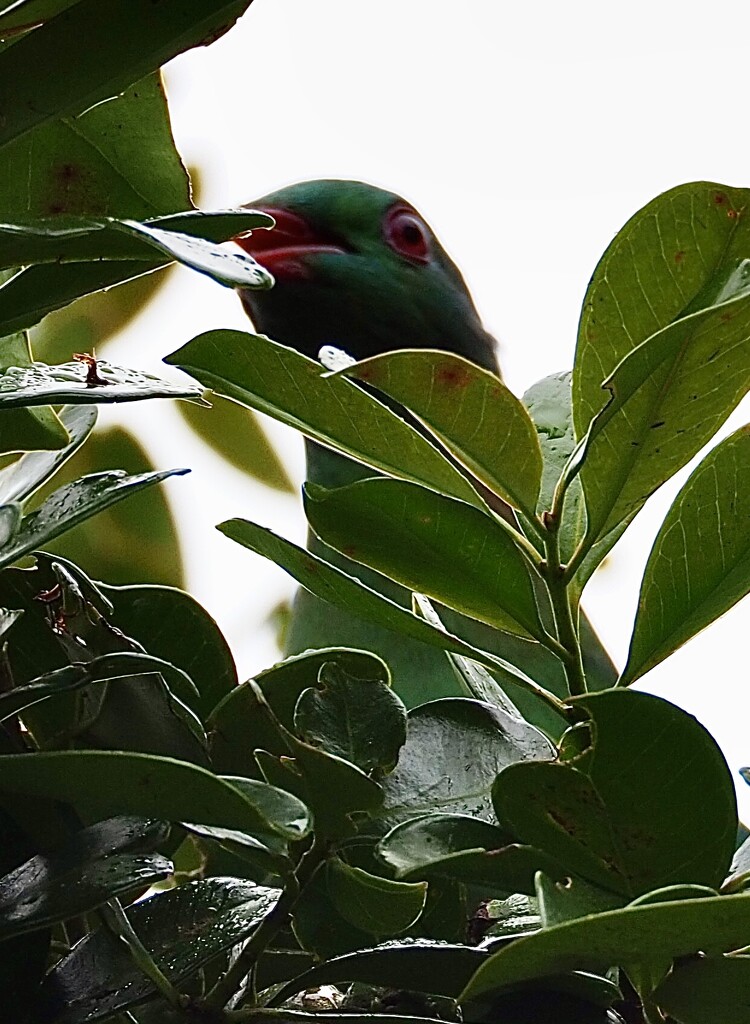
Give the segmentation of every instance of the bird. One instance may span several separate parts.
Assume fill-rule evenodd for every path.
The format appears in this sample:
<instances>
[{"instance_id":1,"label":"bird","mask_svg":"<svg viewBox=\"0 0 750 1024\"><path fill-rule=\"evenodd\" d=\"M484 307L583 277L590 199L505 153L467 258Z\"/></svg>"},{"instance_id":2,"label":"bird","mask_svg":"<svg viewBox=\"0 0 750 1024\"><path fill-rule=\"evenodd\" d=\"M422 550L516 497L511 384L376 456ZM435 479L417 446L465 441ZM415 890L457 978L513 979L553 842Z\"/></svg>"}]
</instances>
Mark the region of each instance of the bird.
<instances>
[{"instance_id":1,"label":"bird","mask_svg":"<svg viewBox=\"0 0 750 1024\"><path fill-rule=\"evenodd\" d=\"M331 345L357 360L398 349L436 349L455 353L500 376L496 341L485 328L461 273L417 209L398 194L361 181L322 179L290 184L247 205L273 216L275 227L236 239L237 243L272 273L276 284L269 291L239 290L242 305L257 331L316 360L322 347ZM348 646L373 651L389 664L395 690L408 708L439 697L465 695L449 661L440 650L400 636L328 604L301 588L295 597L285 643L285 655L331 646ZM564 693L563 668L550 651L440 607L440 616L448 628L473 644L504 657L556 692ZM328 487L338 487L375 475L375 471L310 440L306 440L306 480ZM410 592L330 548L310 531L307 548L392 599L410 608ZM583 619L584 662L592 689L614 685L616 670L587 620ZM546 708L531 707L535 721L553 732L561 725ZM517 691L512 697L526 714L525 702L538 703L534 697Z\"/></svg>"}]
</instances>

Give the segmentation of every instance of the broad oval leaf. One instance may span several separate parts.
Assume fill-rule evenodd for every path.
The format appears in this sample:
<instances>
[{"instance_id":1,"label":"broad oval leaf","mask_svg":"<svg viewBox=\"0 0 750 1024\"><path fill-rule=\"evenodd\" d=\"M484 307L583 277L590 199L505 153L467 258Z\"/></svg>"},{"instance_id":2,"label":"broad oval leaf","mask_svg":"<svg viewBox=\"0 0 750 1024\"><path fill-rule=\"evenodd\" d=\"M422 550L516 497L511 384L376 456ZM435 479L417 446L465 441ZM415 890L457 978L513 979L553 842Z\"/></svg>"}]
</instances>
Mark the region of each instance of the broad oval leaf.
<instances>
[{"instance_id":1,"label":"broad oval leaf","mask_svg":"<svg viewBox=\"0 0 750 1024\"><path fill-rule=\"evenodd\" d=\"M646 956L650 960L686 956L700 951L715 954L738 948L746 943L750 893L622 908L574 920L518 939L493 954L477 971L460 996L460 1001L485 1000L497 989L559 972L580 969L606 970L615 964L625 966L641 963Z\"/></svg>"},{"instance_id":2,"label":"broad oval leaf","mask_svg":"<svg viewBox=\"0 0 750 1024\"><path fill-rule=\"evenodd\" d=\"M481 500L463 475L426 439L389 409L349 380L339 376L323 377L321 364L264 336L229 330L217 330L201 334L166 358L165 362L176 365L216 392L274 417L320 442L387 473L413 481L481 506Z\"/></svg>"},{"instance_id":3,"label":"broad oval leaf","mask_svg":"<svg viewBox=\"0 0 750 1024\"><path fill-rule=\"evenodd\" d=\"M73 805L84 818L100 818L118 812L171 821L184 821L237 829L250 834L274 832L289 839L288 811L284 810L280 822L273 817L278 806L276 789L263 796L264 783L257 783L261 790L248 791L198 766L160 756L114 751L77 750L0 756L0 791L50 797Z\"/></svg>"},{"instance_id":4,"label":"broad oval leaf","mask_svg":"<svg viewBox=\"0 0 750 1024\"><path fill-rule=\"evenodd\" d=\"M542 458L536 432L524 406L496 375L459 356L444 352L406 349L382 354L347 367L346 374L376 387L405 406L430 428L454 456L480 481L511 504L534 517L542 472Z\"/></svg>"},{"instance_id":5,"label":"broad oval leaf","mask_svg":"<svg viewBox=\"0 0 750 1024\"><path fill-rule=\"evenodd\" d=\"M733 298L680 319L647 340L626 356L604 384L613 398L591 424L581 475L588 516L586 544L590 544L632 518L654 491L702 449L750 388L750 296L744 293L738 298Z\"/></svg>"},{"instance_id":6,"label":"broad oval leaf","mask_svg":"<svg viewBox=\"0 0 750 1024\"><path fill-rule=\"evenodd\" d=\"M719 297L738 259L748 256L748 226L743 214L749 191L709 182L693 182L668 190L641 209L621 229L600 260L590 282L581 313L573 379L573 407L577 438L583 437L591 421L607 401L601 385L624 357L642 342L689 312L708 307Z\"/></svg>"},{"instance_id":7,"label":"broad oval leaf","mask_svg":"<svg viewBox=\"0 0 750 1024\"><path fill-rule=\"evenodd\" d=\"M750 1024L750 956L735 954L731 956L713 957L702 957L676 965L666 979L659 984L652 996L653 1001L664 1011L685 1024L716 1024L720 1021L730 1021L734 1024Z\"/></svg>"},{"instance_id":8,"label":"broad oval leaf","mask_svg":"<svg viewBox=\"0 0 750 1024\"><path fill-rule=\"evenodd\" d=\"M534 894L534 879L537 872L543 870L562 880L566 874L565 869L541 850L515 843L513 836L489 822L466 815L434 813L396 825L378 844L376 852L379 858L394 870L398 879L430 879L436 876L453 878L462 883L508 892Z\"/></svg>"},{"instance_id":9,"label":"broad oval leaf","mask_svg":"<svg viewBox=\"0 0 750 1024\"><path fill-rule=\"evenodd\" d=\"M502 768L516 761L533 758L550 758L554 756L554 747L540 732L536 743L529 742L527 735L519 745L508 728L508 718L491 706L463 698L447 698L422 705L410 712L407 738L394 771L383 779L384 803L381 817L391 826L426 813L460 813L491 821L493 817L490 795L495 777Z\"/></svg>"},{"instance_id":10,"label":"broad oval leaf","mask_svg":"<svg viewBox=\"0 0 750 1024\"><path fill-rule=\"evenodd\" d=\"M500 773L493 789L493 802L499 821L522 841L542 848L569 869L595 884L632 899L654 888L686 882L717 887L723 881L733 854L736 825L736 798L728 767L714 739L692 716L666 701L652 695L621 689L588 695L575 702L591 716L591 739L589 747L561 764L513 764Z\"/></svg>"},{"instance_id":11,"label":"broad oval leaf","mask_svg":"<svg viewBox=\"0 0 750 1024\"><path fill-rule=\"evenodd\" d=\"M546 635L541 623L528 564L508 529L473 506L405 481L373 478L332 490L308 482L304 489L306 517L316 534L327 544L414 590L418 590L456 610L504 630L543 641Z\"/></svg>"},{"instance_id":12,"label":"broad oval leaf","mask_svg":"<svg viewBox=\"0 0 750 1024\"><path fill-rule=\"evenodd\" d=\"M427 886L425 882L407 883L383 878L347 864L337 856L328 860L325 867L328 892L332 903L338 913L356 927L373 935L384 937L401 934L417 921L425 905Z\"/></svg>"},{"instance_id":13,"label":"broad oval leaf","mask_svg":"<svg viewBox=\"0 0 750 1024\"><path fill-rule=\"evenodd\" d=\"M621 685L629 684L647 672L730 608L750 591L750 521L745 513L750 497L750 427L744 426L720 443L699 465L676 497L657 535L644 574L628 660L620 681Z\"/></svg>"},{"instance_id":14,"label":"broad oval leaf","mask_svg":"<svg viewBox=\"0 0 750 1024\"><path fill-rule=\"evenodd\" d=\"M389 681L380 679L364 679L352 676L333 661L321 666L316 686L305 689L298 699L294 714L295 731L307 741L346 760L368 773L376 769L390 769L396 764L399 751L406 739L407 725L406 710L397 695L391 690Z\"/></svg>"}]
</instances>

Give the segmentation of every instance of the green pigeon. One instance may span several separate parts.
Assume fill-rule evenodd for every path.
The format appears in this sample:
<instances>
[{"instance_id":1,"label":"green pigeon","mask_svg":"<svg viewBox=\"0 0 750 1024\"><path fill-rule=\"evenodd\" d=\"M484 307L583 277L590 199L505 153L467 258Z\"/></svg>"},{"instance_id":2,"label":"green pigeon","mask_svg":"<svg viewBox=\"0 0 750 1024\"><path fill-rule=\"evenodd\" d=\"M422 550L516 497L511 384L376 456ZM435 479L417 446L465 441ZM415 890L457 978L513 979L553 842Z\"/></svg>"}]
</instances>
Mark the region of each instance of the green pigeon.
<instances>
[{"instance_id":1,"label":"green pigeon","mask_svg":"<svg viewBox=\"0 0 750 1024\"><path fill-rule=\"evenodd\" d=\"M395 349L431 348L456 353L499 375L495 341L485 330L461 274L421 215L399 195L358 181L315 180L288 186L248 205L273 215L277 226L236 241L272 273L276 282L270 291L240 291L243 306L258 331L315 359L323 346L339 348L357 360ZM301 589L296 596L286 640L286 654L330 646L349 646L375 651L389 664L395 689L409 707L438 697L465 694L445 653L361 620ZM470 642L508 658L542 684L563 693L562 666L547 650L441 608L444 625ZM374 474L374 470L307 440L307 479L327 487L341 486ZM409 608L410 593L331 549L310 533L308 548ZM585 622L585 662L591 689L613 685L617 673L590 626ZM549 711L514 687L509 696L538 723L555 730L561 725ZM530 700L536 707L523 707Z\"/></svg>"}]
</instances>

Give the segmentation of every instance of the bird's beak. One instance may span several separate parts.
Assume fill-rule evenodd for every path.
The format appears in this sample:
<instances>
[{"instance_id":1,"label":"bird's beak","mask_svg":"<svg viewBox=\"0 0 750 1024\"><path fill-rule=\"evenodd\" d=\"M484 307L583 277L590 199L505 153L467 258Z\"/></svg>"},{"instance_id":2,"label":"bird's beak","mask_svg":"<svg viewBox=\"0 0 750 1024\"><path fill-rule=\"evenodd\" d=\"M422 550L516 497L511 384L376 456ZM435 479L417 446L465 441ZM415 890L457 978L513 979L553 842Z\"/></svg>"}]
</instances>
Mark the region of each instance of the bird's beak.
<instances>
[{"instance_id":1,"label":"bird's beak","mask_svg":"<svg viewBox=\"0 0 750 1024\"><path fill-rule=\"evenodd\" d=\"M233 241L272 273L277 280L309 278L312 271L304 258L322 253L333 254L344 254L347 250L330 238L326 238L298 214L281 208L252 206L254 210L270 215L275 221L275 227L268 229L256 229L250 234L236 237Z\"/></svg>"}]
</instances>

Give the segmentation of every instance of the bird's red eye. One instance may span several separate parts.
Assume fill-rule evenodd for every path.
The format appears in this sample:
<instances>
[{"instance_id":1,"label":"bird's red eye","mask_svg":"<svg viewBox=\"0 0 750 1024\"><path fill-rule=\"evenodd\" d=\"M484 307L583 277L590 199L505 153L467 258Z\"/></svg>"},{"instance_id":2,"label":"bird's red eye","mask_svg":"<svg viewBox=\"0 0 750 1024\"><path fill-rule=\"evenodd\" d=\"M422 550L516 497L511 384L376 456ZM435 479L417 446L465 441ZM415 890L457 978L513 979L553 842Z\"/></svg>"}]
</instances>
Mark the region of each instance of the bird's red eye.
<instances>
[{"instance_id":1,"label":"bird's red eye","mask_svg":"<svg viewBox=\"0 0 750 1024\"><path fill-rule=\"evenodd\" d=\"M402 206L398 206L391 209L387 214L384 225L384 236L387 243L393 250L413 262L423 264L429 262L429 245L426 227L419 217L410 209Z\"/></svg>"}]
</instances>

